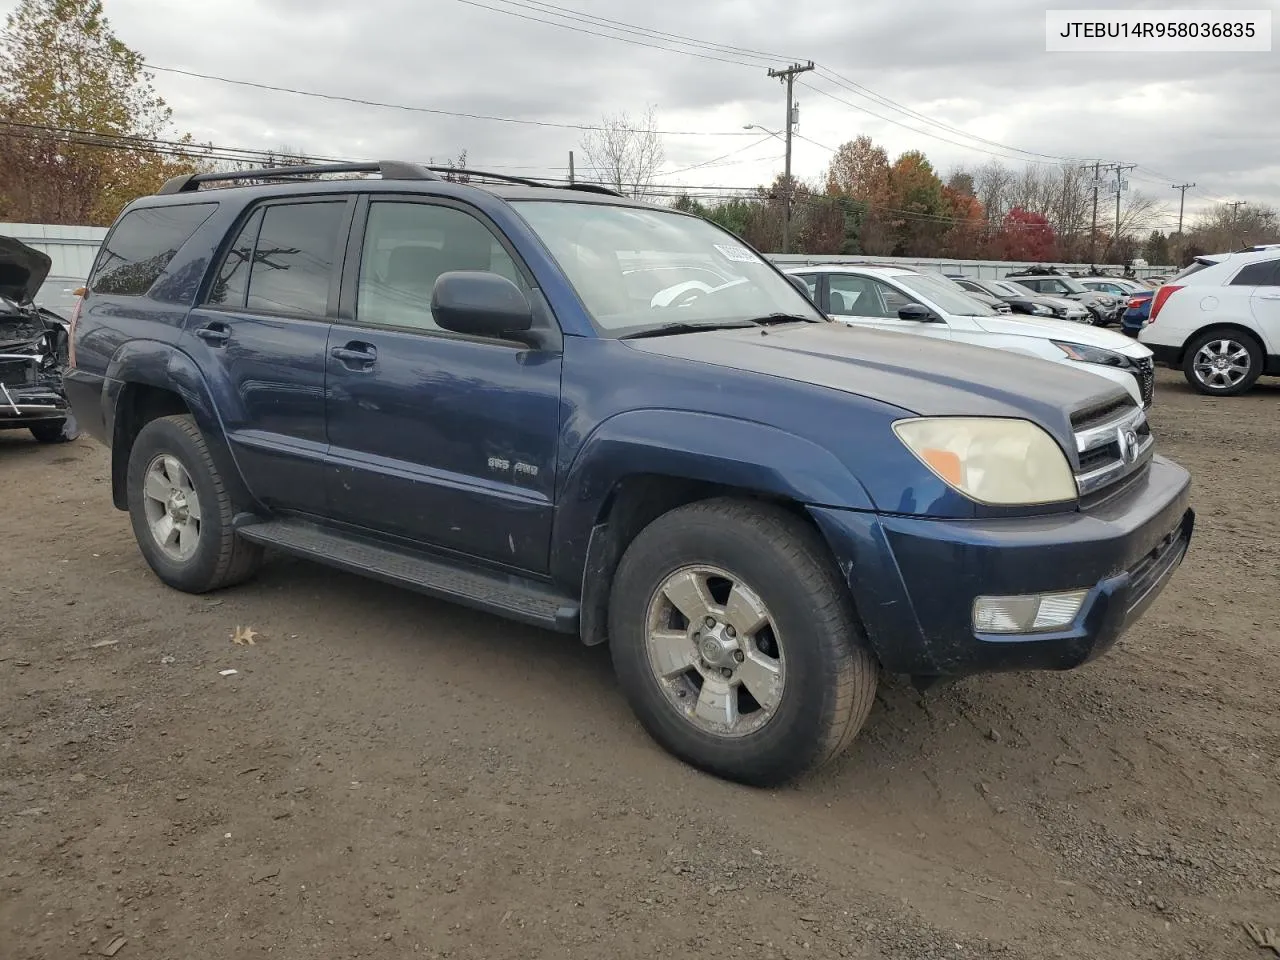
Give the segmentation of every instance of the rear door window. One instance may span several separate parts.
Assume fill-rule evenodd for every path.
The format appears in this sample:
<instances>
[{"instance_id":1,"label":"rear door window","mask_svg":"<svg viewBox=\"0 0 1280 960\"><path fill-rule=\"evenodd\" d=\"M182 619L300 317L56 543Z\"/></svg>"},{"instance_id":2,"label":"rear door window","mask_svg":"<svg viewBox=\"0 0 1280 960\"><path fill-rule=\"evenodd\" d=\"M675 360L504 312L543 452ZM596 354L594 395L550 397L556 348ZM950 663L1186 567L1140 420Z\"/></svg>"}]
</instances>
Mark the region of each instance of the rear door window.
<instances>
[{"instance_id":1,"label":"rear door window","mask_svg":"<svg viewBox=\"0 0 1280 960\"><path fill-rule=\"evenodd\" d=\"M324 316L327 312L341 230L348 201L344 198L332 201L280 204L266 206L254 250L247 288L246 310L253 312L314 316Z\"/></svg>"},{"instance_id":2,"label":"rear door window","mask_svg":"<svg viewBox=\"0 0 1280 960\"><path fill-rule=\"evenodd\" d=\"M180 249L212 214L217 206L216 202L135 209L124 215L112 231L98 255L88 289L93 293L121 296L145 296Z\"/></svg>"},{"instance_id":3,"label":"rear door window","mask_svg":"<svg viewBox=\"0 0 1280 960\"><path fill-rule=\"evenodd\" d=\"M1271 286L1280 285L1280 280L1276 276L1280 270L1280 259L1253 263L1242 268L1230 282L1231 285L1246 286Z\"/></svg>"}]
</instances>

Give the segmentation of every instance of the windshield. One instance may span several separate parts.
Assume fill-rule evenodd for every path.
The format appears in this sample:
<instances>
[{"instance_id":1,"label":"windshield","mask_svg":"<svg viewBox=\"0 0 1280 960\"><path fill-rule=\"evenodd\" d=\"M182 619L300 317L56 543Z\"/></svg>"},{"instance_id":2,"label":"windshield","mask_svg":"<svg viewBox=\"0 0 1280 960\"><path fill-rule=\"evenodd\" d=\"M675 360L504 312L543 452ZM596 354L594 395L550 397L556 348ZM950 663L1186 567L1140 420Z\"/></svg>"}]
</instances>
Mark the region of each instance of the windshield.
<instances>
[{"instance_id":1,"label":"windshield","mask_svg":"<svg viewBox=\"0 0 1280 960\"><path fill-rule=\"evenodd\" d=\"M731 235L704 220L672 211L561 201L524 200L512 203L554 256L604 336L615 337L672 324L710 325L739 322L772 314L794 314L819 323L825 319L800 289Z\"/></svg>"},{"instance_id":2,"label":"windshield","mask_svg":"<svg viewBox=\"0 0 1280 960\"><path fill-rule=\"evenodd\" d=\"M1083 284L1071 277L1057 277L1061 281L1072 294L1077 294L1091 292Z\"/></svg>"},{"instance_id":3,"label":"windshield","mask_svg":"<svg viewBox=\"0 0 1280 960\"><path fill-rule=\"evenodd\" d=\"M926 274L897 274L893 279L907 289L924 297L931 301L945 313L960 316L996 316L996 311L984 303L970 296L951 281Z\"/></svg>"},{"instance_id":4,"label":"windshield","mask_svg":"<svg viewBox=\"0 0 1280 960\"><path fill-rule=\"evenodd\" d=\"M1032 294L1027 288L1021 288L1011 282L997 281L986 281L987 287L995 292L1000 296L1024 297Z\"/></svg>"}]
</instances>

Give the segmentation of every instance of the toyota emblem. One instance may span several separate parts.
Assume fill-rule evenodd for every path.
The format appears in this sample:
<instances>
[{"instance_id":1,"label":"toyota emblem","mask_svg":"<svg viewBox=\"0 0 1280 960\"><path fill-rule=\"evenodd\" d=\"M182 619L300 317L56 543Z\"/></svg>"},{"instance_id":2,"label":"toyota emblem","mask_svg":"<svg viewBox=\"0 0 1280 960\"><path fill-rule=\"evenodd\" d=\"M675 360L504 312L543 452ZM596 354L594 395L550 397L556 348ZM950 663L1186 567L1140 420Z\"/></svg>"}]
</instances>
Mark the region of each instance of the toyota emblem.
<instances>
[{"instance_id":1,"label":"toyota emblem","mask_svg":"<svg viewBox=\"0 0 1280 960\"><path fill-rule=\"evenodd\" d=\"M1132 429L1117 429L1117 442L1121 460L1125 463L1133 463L1136 459L1139 441L1136 432Z\"/></svg>"}]
</instances>

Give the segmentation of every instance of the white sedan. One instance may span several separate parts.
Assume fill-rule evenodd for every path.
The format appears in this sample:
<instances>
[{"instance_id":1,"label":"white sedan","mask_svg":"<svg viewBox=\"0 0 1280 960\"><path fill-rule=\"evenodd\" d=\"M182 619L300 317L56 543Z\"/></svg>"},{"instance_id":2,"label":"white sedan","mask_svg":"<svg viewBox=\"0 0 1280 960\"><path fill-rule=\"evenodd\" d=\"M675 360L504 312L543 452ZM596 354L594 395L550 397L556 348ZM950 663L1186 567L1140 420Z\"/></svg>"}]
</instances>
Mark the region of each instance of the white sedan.
<instances>
[{"instance_id":1,"label":"white sedan","mask_svg":"<svg viewBox=\"0 0 1280 960\"><path fill-rule=\"evenodd\" d=\"M1122 334L1082 324L1044 318L1020 319L1013 315L999 314L959 290L943 277L890 266L833 265L793 267L784 271L803 279L815 304L834 319L850 324L937 338L1007 350L1072 365L1107 378L1123 386L1144 408L1151 405L1154 389L1153 351Z\"/></svg>"}]
</instances>

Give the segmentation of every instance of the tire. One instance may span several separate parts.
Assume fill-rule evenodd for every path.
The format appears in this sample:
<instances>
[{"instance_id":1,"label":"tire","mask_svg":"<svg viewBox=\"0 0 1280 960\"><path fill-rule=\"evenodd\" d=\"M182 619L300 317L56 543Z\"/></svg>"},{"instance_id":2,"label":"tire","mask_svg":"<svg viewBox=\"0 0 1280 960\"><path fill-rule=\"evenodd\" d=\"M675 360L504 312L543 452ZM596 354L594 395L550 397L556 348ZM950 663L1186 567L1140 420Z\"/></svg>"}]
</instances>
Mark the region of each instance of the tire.
<instances>
[{"instance_id":1,"label":"tire","mask_svg":"<svg viewBox=\"0 0 1280 960\"><path fill-rule=\"evenodd\" d=\"M1262 372L1264 359L1262 347L1254 337L1239 330L1211 330L1198 335L1189 343L1184 355L1182 366L1185 378L1192 388L1203 394L1213 396L1238 396L1252 388ZM1201 359L1208 361L1223 359L1232 364L1228 367L1206 371L1200 364ZM1241 371L1236 380L1236 371Z\"/></svg>"},{"instance_id":2,"label":"tire","mask_svg":"<svg viewBox=\"0 0 1280 960\"><path fill-rule=\"evenodd\" d=\"M138 434L129 457L126 486L128 506L135 537L146 561L163 583L185 592L198 594L239 583L251 577L261 564L262 547L235 536L232 524L235 508L201 434L190 416L180 414L149 421ZM163 478L155 487L148 487L148 477L156 469L169 476L172 489L184 493L177 507L190 507L194 498L198 520L193 535L181 534L166 548L152 529L158 513L170 517L170 527L187 524L191 514L168 510L149 494L163 491Z\"/></svg>"},{"instance_id":3,"label":"tire","mask_svg":"<svg viewBox=\"0 0 1280 960\"><path fill-rule=\"evenodd\" d=\"M54 444L72 441L79 435L74 426L74 421L60 420L58 421L49 421L33 424L28 429L39 444Z\"/></svg>"},{"instance_id":4,"label":"tire","mask_svg":"<svg viewBox=\"0 0 1280 960\"><path fill-rule=\"evenodd\" d=\"M783 784L832 760L844 750L865 721L873 705L880 667L869 651L851 599L817 532L800 520L775 506L719 498L678 508L653 521L629 545L616 571L609 604L609 636L613 663L623 692L645 730L671 753L698 768L730 780L760 786ZM680 615L668 595L677 592L690 607L689 594L666 589L671 577L696 578L717 605L718 623L697 642L695 618ZM710 725L697 715L707 690L721 689L719 675L741 669L738 686L727 680L737 727ZM744 618L727 614L726 582L736 583L737 600L753 594L763 605L770 624L747 638ZM673 640L667 672L674 679L660 680L651 652L650 625L655 623ZM739 643L710 680L698 646L714 634L712 645ZM771 708L763 705L777 688L762 685L760 663L780 665L782 689ZM743 622L742 636L733 641L726 621ZM691 661L687 672L675 675L682 657ZM745 600L736 609L753 610ZM748 649L748 663L738 655Z\"/></svg>"}]
</instances>

